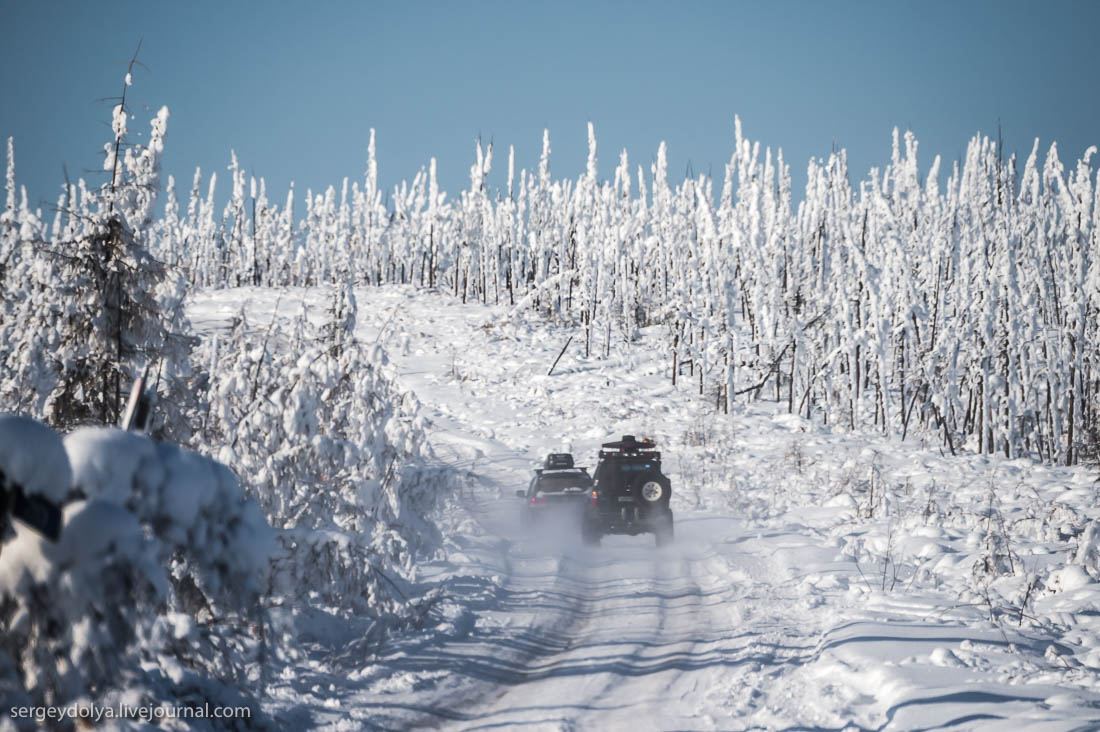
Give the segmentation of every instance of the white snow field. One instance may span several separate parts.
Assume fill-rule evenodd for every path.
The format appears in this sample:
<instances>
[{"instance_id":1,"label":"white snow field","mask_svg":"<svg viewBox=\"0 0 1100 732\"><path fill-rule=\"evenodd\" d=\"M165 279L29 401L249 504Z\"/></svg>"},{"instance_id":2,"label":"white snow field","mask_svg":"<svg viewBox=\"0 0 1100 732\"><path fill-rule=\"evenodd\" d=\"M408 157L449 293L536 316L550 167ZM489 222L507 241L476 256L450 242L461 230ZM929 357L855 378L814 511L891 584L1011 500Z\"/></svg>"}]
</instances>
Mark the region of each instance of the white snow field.
<instances>
[{"instance_id":1,"label":"white snow field","mask_svg":"<svg viewBox=\"0 0 1100 732\"><path fill-rule=\"evenodd\" d=\"M635 730L665 729L1100 729L1100 603L1096 473L974 455L944 456L937 445L836 431L786 414L785 404L738 402L730 415L719 415L687 376L673 388L668 355L654 350L656 332L613 347L609 358L584 357L583 334L575 338L551 377L546 372L572 331L556 328L529 311L462 303L445 294L394 286L358 289L358 337L384 344L400 386L417 393L430 420L429 447L437 460L467 472L464 494L437 517L445 540L434 560L415 569L423 590L443 586L447 599L428 626L365 645L355 623L314 618L300 628L310 652L271 671L265 708L287 728ZM600 548L584 548L574 527L560 526L532 534L520 528L518 489L547 452L568 451L592 468L599 444L628 432L657 440L673 487L676 542L658 551L651 536L605 538ZM251 322L268 323L276 304L289 320L306 303L321 322L329 291L240 289L197 293L187 311L199 333L217 331L244 307Z\"/></svg>"}]
</instances>

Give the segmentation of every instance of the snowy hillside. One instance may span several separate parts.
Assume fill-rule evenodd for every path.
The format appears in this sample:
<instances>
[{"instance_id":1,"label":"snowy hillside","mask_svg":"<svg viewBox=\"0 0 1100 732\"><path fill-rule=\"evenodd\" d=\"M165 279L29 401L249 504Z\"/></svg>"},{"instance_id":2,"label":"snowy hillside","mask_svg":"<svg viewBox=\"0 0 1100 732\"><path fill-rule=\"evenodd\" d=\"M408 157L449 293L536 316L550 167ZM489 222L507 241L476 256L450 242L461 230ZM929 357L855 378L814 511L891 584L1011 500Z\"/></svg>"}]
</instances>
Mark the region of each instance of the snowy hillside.
<instances>
[{"instance_id":1,"label":"snowy hillside","mask_svg":"<svg viewBox=\"0 0 1100 732\"><path fill-rule=\"evenodd\" d=\"M834 432L785 413L784 404L758 403L722 417L687 384L673 388L660 352L648 347L656 333L605 360L568 349L552 376L544 375L570 333L524 312L457 302L452 296L398 287L359 289L358 337L386 345L399 387L413 391L425 409L427 446L437 459L470 476L468 488L441 514L442 551L415 569L422 589L440 585L444 599L421 628L375 646L362 644L360 625L330 621L302 627L309 653L271 674L270 713L292 725L481 728L522 724L548 729L722 729L807 727L912 729L964 723L967 727L1073 729L1100 723L1100 631L1096 476L1085 469L1044 467L1025 460L946 456L939 446ZM673 482L678 537L674 546L657 552L648 537L608 537L601 548L585 548L570 530L531 534L520 527L515 491L546 452L568 449L590 465L599 443L625 431L656 438ZM320 320L329 294L316 290L247 289L199 293L187 309L199 332L214 333L242 310L255 323L270 323L276 301L282 317L293 318L304 300Z\"/></svg>"}]
</instances>

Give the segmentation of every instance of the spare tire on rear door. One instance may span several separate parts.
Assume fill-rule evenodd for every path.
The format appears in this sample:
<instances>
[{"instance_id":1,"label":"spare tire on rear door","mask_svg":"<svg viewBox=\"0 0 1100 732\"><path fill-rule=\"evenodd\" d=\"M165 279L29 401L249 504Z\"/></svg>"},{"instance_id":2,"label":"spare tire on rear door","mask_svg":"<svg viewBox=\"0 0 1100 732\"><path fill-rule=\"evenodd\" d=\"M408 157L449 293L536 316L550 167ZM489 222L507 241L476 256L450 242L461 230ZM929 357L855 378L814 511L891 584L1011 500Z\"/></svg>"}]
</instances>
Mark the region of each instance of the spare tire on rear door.
<instances>
[{"instance_id":1,"label":"spare tire on rear door","mask_svg":"<svg viewBox=\"0 0 1100 732\"><path fill-rule=\"evenodd\" d=\"M670 482L660 471L650 471L640 475L634 482L634 492L642 501L642 505L652 508L658 507L667 508L671 493Z\"/></svg>"}]
</instances>

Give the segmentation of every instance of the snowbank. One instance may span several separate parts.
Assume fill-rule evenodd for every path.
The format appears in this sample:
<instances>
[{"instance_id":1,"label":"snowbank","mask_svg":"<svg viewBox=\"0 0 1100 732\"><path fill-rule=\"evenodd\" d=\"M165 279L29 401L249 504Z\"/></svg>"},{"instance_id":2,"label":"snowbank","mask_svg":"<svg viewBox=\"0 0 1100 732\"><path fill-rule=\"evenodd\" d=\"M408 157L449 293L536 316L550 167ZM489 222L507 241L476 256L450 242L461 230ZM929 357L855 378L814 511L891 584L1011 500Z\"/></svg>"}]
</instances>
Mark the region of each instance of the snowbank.
<instances>
[{"instance_id":1,"label":"snowbank","mask_svg":"<svg viewBox=\"0 0 1100 732\"><path fill-rule=\"evenodd\" d=\"M69 461L60 437L48 427L34 420L22 416L4 415L0 417L0 467L9 480L22 486L25 493L29 495L38 494L56 503L63 499L71 483L71 477Z\"/></svg>"}]
</instances>

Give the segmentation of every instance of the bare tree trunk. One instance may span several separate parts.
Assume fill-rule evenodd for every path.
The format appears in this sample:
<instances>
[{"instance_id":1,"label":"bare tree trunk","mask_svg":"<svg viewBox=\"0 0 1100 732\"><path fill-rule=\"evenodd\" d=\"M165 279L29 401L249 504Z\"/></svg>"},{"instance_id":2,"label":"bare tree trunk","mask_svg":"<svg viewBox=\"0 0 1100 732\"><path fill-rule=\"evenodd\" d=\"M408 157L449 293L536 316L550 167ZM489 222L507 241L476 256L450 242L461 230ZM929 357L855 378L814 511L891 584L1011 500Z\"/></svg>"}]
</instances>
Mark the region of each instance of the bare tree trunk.
<instances>
[{"instance_id":1,"label":"bare tree trunk","mask_svg":"<svg viewBox=\"0 0 1100 732\"><path fill-rule=\"evenodd\" d=\"M1070 466L1074 464L1074 441L1075 415L1077 400L1076 365L1075 360L1076 344L1075 339L1071 337L1070 342L1069 394L1068 423L1067 428L1065 465Z\"/></svg>"},{"instance_id":2,"label":"bare tree trunk","mask_svg":"<svg viewBox=\"0 0 1100 732\"><path fill-rule=\"evenodd\" d=\"M797 341L792 341L792 353L789 379L788 398L788 413L793 413L793 398L795 379L797 345Z\"/></svg>"},{"instance_id":3,"label":"bare tree trunk","mask_svg":"<svg viewBox=\"0 0 1100 732\"><path fill-rule=\"evenodd\" d=\"M434 232L434 222L430 225L429 246L429 288L435 288L435 255Z\"/></svg>"},{"instance_id":4,"label":"bare tree trunk","mask_svg":"<svg viewBox=\"0 0 1100 732\"><path fill-rule=\"evenodd\" d=\"M678 370L678 354L679 334L675 332L673 337L672 358L672 385L676 387Z\"/></svg>"}]
</instances>

